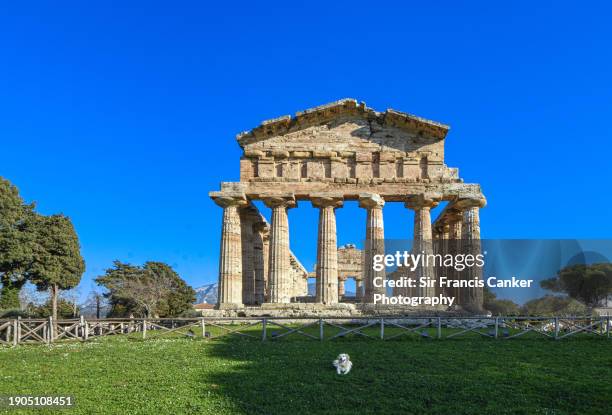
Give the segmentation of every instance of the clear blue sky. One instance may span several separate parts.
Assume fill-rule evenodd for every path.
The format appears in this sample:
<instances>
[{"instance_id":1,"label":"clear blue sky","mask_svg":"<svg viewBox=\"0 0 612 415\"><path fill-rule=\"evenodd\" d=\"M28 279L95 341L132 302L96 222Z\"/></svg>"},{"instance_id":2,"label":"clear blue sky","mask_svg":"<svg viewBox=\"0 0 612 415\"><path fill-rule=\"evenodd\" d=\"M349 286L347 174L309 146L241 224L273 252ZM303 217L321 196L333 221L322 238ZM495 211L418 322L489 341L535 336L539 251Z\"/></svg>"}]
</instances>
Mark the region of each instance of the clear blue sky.
<instances>
[{"instance_id":1,"label":"clear blue sky","mask_svg":"<svg viewBox=\"0 0 612 415\"><path fill-rule=\"evenodd\" d=\"M167 261L193 286L216 280L221 211L206 195L223 181L238 180L240 150L234 135L267 119L351 96L380 111L390 107L452 125L446 144L446 164L458 168L467 182L480 182L490 204L481 213L483 238L610 238L612 230L610 215L612 75L610 7L606 2L521 2L443 3L426 7L423 2L304 2L304 6L255 2L146 2L97 2L3 4L0 9L0 174L18 186L26 200L36 200L40 213L63 213L73 218L88 266L82 290L89 291L92 279L117 259L138 263L148 260ZM316 256L316 212L307 202L290 212L291 246L309 269ZM351 203L338 212L339 243L362 241L365 214ZM385 207L387 238L410 238L413 217L400 203Z\"/></svg>"}]
</instances>

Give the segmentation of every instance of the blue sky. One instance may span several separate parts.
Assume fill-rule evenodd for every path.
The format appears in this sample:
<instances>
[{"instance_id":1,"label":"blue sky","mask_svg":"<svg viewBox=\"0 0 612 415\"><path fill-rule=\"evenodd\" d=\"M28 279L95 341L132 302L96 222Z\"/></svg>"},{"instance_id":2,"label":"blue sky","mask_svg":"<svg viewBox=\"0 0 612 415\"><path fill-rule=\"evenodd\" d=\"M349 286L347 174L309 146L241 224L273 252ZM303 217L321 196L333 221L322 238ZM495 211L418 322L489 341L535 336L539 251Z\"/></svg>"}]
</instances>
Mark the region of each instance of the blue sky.
<instances>
[{"instance_id":1,"label":"blue sky","mask_svg":"<svg viewBox=\"0 0 612 415\"><path fill-rule=\"evenodd\" d=\"M267 119L351 96L380 111L390 107L452 125L446 144L446 164L458 168L466 182L480 182L490 204L480 213L484 238L610 238L612 226L609 218L612 138L609 126L612 107L611 9L608 3L519 2L439 3L434 6L419 2L305 2L303 6L260 2L146 2L78 2L6 3L0 7L0 175L16 183L25 199L36 201L40 213L63 213L73 218L87 265L81 291L89 291L92 279L117 259L138 263L148 260L168 261L194 287L217 279L221 211L208 197L208 191L219 189L219 181L238 181L240 150L234 135ZM316 211L307 202L289 212L292 248L310 269L316 257ZM352 202L338 212L339 243L361 242L366 215ZM386 238L406 239L412 235L412 215L401 204L385 206Z\"/></svg>"}]
</instances>

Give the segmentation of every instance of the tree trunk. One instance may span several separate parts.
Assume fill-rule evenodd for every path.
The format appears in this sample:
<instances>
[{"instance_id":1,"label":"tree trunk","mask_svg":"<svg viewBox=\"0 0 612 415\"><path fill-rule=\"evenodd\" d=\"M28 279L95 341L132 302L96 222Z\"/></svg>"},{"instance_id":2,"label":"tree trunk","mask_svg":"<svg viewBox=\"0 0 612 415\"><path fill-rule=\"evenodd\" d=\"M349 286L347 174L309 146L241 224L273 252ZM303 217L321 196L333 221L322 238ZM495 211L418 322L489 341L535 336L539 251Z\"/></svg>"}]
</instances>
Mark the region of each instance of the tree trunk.
<instances>
[{"instance_id":1,"label":"tree trunk","mask_svg":"<svg viewBox=\"0 0 612 415\"><path fill-rule=\"evenodd\" d=\"M56 322L58 313L57 314L58 296L58 289L57 284L52 284L51 286L51 290L52 310L52 317L55 322Z\"/></svg>"},{"instance_id":2,"label":"tree trunk","mask_svg":"<svg viewBox=\"0 0 612 415\"><path fill-rule=\"evenodd\" d=\"M52 331L53 335L52 334L53 339L57 338L58 334L57 311L58 289L57 284L52 284L50 292L51 296L52 313L52 323L53 327Z\"/></svg>"},{"instance_id":3,"label":"tree trunk","mask_svg":"<svg viewBox=\"0 0 612 415\"><path fill-rule=\"evenodd\" d=\"M96 318L99 319L100 319L100 314L101 316L100 309L100 297L98 296L95 297L96 303Z\"/></svg>"}]
</instances>

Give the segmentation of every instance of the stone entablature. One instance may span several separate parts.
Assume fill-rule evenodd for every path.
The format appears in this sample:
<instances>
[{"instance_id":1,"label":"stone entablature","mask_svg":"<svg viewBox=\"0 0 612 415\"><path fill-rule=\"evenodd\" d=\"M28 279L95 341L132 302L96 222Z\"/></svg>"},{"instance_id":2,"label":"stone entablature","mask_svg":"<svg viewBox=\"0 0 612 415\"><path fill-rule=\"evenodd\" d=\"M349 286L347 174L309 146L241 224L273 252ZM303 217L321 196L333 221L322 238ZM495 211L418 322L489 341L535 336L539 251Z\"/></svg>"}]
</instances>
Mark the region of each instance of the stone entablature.
<instances>
[{"instance_id":1,"label":"stone entablature","mask_svg":"<svg viewBox=\"0 0 612 415\"><path fill-rule=\"evenodd\" d=\"M240 182L222 182L220 190L209 195L224 209L219 277L219 308L231 308L248 304L284 305L295 301L307 294L307 273L290 251L288 210L297 207L303 201L308 201L319 210L315 302L329 306L337 305L343 295L343 282L349 275L343 271L344 252L338 251L335 212L348 200L356 200L367 213L362 272L353 276L364 288L357 290L363 304L371 303L376 294L386 294L384 288L373 286L372 281L389 278L384 271L374 271L371 265L374 255L385 254L383 211L386 202L400 202L414 212L414 248L428 254L442 251L475 253L480 250L480 231L479 210L486 202L479 185L466 183L458 177L458 170L444 165L444 143L449 126L393 110L377 112L350 98L337 102L266 122L251 131L237 135L238 142L244 151L240 166ZM475 289L463 294L460 307L476 310L482 306L482 290ZM272 211L271 225L266 223L250 202L262 200ZM416 277L432 280L439 278L439 270L419 268ZM443 201L449 202L441 216L432 224L430 210ZM435 288L417 289L418 296L435 296ZM472 267L471 274L454 275L457 279L482 277ZM435 243L452 239L451 235L461 239L460 243Z\"/></svg>"}]
</instances>

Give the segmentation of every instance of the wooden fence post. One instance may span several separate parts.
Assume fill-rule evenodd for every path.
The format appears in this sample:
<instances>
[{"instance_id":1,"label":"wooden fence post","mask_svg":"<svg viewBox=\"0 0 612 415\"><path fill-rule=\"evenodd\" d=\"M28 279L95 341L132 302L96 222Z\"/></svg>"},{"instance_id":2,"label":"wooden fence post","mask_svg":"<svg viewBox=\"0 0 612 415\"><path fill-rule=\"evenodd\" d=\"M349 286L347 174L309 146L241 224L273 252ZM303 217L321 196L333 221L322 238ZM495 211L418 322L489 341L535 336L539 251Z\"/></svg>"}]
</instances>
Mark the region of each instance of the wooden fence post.
<instances>
[{"instance_id":1,"label":"wooden fence post","mask_svg":"<svg viewBox=\"0 0 612 415\"><path fill-rule=\"evenodd\" d=\"M319 333L320 341L323 341L324 337L324 333L323 320L321 317L319 320Z\"/></svg>"},{"instance_id":2,"label":"wooden fence post","mask_svg":"<svg viewBox=\"0 0 612 415\"><path fill-rule=\"evenodd\" d=\"M16 346L18 345L20 339L19 338L19 332L18 327L19 323L18 319L15 319L13 322L13 345Z\"/></svg>"},{"instance_id":3,"label":"wooden fence post","mask_svg":"<svg viewBox=\"0 0 612 415\"><path fill-rule=\"evenodd\" d=\"M49 344L53 343L54 341L55 333L53 327L53 319L54 318L50 317L48 319L48 329L49 337L48 335L49 340Z\"/></svg>"},{"instance_id":4,"label":"wooden fence post","mask_svg":"<svg viewBox=\"0 0 612 415\"><path fill-rule=\"evenodd\" d=\"M437 338L440 339L442 338L442 333L441 318L439 317L437 317Z\"/></svg>"},{"instance_id":5,"label":"wooden fence post","mask_svg":"<svg viewBox=\"0 0 612 415\"><path fill-rule=\"evenodd\" d=\"M84 341L87 341L88 339L88 324L85 320L84 316L82 314L81 316L81 323L82 337Z\"/></svg>"},{"instance_id":6,"label":"wooden fence post","mask_svg":"<svg viewBox=\"0 0 612 415\"><path fill-rule=\"evenodd\" d=\"M262 341L266 341L267 337L267 318L263 318L262 323Z\"/></svg>"},{"instance_id":7,"label":"wooden fence post","mask_svg":"<svg viewBox=\"0 0 612 415\"><path fill-rule=\"evenodd\" d=\"M499 335L499 317L495 317L495 321L494 336L495 339L498 339Z\"/></svg>"},{"instance_id":8,"label":"wooden fence post","mask_svg":"<svg viewBox=\"0 0 612 415\"><path fill-rule=\"evenodd\" d=\"M608 313L607 318L606 334L609 339L610 335L610 316Z\"/></svg>"},{"instance_id":9,"label":"wooden fence post","mask_svg":"<svg viewBox=\"0 0 612 415\"><path fill-rule=\"evenodd\" d=\"M554 320L554 324L555 335L554 337L556 341L558 339L559 329L559 324L558 317L555 317Z\"/></svg>"},{"instance_id":10,"label":"wooden fence post","mask_svg":"<svg viewBox=\"0 0 612 415\"><path fill-rule=\"evenodd\" d=\"M143 329L142 331L143 335L143 339L146 339L147 329L147 324L146 319L147 318L143 319Z\"/></svg>"},{"instance_id":11,"label":"wooden fence post","mask_svg":"<svg viewBox=\"0 0 612 415\"><path fill-rule=\"evenodd\" d=\"M201 322L202 336L204 340L206 337L206 326L204 318L202 316Z\"/></svg>"},{"instance_id":12,"label":"wooden fence post","mask_svg":"<svg viewBox=\"0 0 612 415\"><path fill-rule=\"evenodd\" d=\"M22 339L22 334L21 336L22 329L21 331L22 327L21 317L19 315L17 318L17 334L18 344L21 343Z\"/></svg>"}]
</instances>

